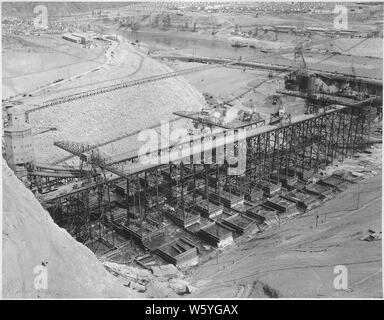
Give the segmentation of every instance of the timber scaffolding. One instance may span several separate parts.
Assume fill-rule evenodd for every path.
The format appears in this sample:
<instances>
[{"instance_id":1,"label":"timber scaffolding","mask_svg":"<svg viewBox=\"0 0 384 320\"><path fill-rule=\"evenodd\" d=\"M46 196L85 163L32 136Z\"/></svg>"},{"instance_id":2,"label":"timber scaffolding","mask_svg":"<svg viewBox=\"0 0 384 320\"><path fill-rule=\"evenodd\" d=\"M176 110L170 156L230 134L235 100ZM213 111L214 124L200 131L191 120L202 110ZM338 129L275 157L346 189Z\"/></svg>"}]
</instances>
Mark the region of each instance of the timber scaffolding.
<instances>
[{"instance_id":1,"label":"timber scaffolding","mask_svg":"<svg viewBox=\"0 0 384 320\"><path fill-rule=\"evenodd\" d=\"M209 149L215 154L220 145L227 143L220 136L222 132L214 136L216 144L207 146L199 139L202 144L200 150L192 149L203 163L193 163L193 156L182 155L176 145L166 150L177 154L170 163L141 163L139 154L124 154L93 163L99 178L77 189L64 193L59 190L41 196L41 200L55 219L61 219L63 227L69 228L74 236L81 241L99 240L104 243L108 242L104 235L108 232L114 232L135 240L154 252L160 245L154 248L148 244L155 238L163 238L171 221L190 234L221 246L228 244L235 233L242 233L247 230L246 221L253 220L256 224L271 223L278 217L284 217L294 213L293 206L299 203L305 208L312 207L311 203L326 197L326 190L339 183L335 179L325 180L324 184L308 185L304 182L316 172L336 160L341 160L365 149L369 142L370 122L369 112L364 109L332 106L322 114L293 117L290 124L274 126L268 125L246 131L245 141L233 141L225 147L234 146L238 149L243 142L246 148L246 170L236 175L228 175L229 163L215 163L215 157L208 157L214 164L204 164ZM90 147L58 141L56 145L83 159ZM240 212L241 216L225 219L226 212ZM278 195L282 185L290 192L285 197ZM298 178L304 186L297 190L293 187ZM112 178L106 178L105 171L113 172ZM154 154L158 157L165 150L157 150ZM248 210L239 209L248 205ZM109 243L110 247L115 248L114 243ZM300 193L307 195L307 200Z\"/></svg>"}]
</instances>

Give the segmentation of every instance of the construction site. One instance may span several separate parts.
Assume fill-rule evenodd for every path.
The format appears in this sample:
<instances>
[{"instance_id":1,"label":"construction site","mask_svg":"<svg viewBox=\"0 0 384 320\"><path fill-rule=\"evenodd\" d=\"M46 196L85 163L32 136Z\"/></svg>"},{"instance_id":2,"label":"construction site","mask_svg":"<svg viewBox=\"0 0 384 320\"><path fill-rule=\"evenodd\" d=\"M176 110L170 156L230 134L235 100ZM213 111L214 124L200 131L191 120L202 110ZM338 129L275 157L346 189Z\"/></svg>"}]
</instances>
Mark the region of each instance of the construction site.
<instances>
[{"instance_id":1,"label":"construction site","mask_svg":"<svg viewBox=\"0 0 384 320\"><path fill-rule=\"evenodd\" d=\"M263 234L273 231L277 234L296 220L312 216L317 226L325 222L319 212L325 204L359 186L366 178L364 170L350 169L343 165L360 157L381 154L382 132L382 57L355 56L347 53L376 38L382 46L382 35L374 28L368 30L350 45L341 48L339 53L311 51L315 47L353 37L348 33L327 32L323 29L309 26L300 21L294 28L276 27L273 32L289 33L294 45L266 52L260 51L249 57L243 54L224 57L185 53L179 50L154 49L143 40L134 42L121 31L99 36L95 43L103 48L106 61L87 72L64 79L24 94L14 93L14 97L3 98L3 158L19 180L28 188L57 225L67 231L74 239L90 249L101 262L133 266L146 270L172 264L193 278L194 273L214 262L223 253L229 257L222 270L243 257L231 258L232 249L258 236L258 246L263 246ZM138 28L133 22L152 8L148 4L124 20L137 36ZM203 294L199 295L199 285L196 279L194 296L216 297L215 284L201 285ZM255 288L241 285L228 296L254 297ZM142 151L145 144L141 136L144 130L150 130L156 136L155 145ZM130 63L127 75L119 76L124 65ZM173 17L175 8L161 8ZM239 26L235 24L232 31L241 37ZM60 39L66 46L75 46L79 44ZM113 21L114 8L105 14ZM136 11L133 7L123 6L127 12ZM375 170L381 175L381 162ZM215 76L221 77L215 87ZM322 55L316 62L313 55Z\"/></svg>"}]
</instances>

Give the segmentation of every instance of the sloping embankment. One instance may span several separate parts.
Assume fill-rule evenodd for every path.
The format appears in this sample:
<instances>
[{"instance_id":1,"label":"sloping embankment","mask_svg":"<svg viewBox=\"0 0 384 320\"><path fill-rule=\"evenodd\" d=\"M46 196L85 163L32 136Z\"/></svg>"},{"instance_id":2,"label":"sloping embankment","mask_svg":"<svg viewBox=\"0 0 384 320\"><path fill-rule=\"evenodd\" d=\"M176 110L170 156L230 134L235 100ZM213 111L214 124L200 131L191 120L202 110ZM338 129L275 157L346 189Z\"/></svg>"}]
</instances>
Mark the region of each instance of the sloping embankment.
<instances>
[{"instance_id":1,"label":"sloping embankment","mask_svg":"<svg viewBox=\"0 0 384 320\"><path fill-rule=\"evenodd\" d=\"M2 173L3 177L3 283L2 293L4 298L70 298L93 297L133 297L138 294L118 283L116 279L110 274L105 269L90 250L73 239L65 230L58 227L32 194L15 176L3 161ZM35 290L34 282L38 274L34 274L35 267L43 264L47 266L47 290Z\"/></svg>"}]
</instances>

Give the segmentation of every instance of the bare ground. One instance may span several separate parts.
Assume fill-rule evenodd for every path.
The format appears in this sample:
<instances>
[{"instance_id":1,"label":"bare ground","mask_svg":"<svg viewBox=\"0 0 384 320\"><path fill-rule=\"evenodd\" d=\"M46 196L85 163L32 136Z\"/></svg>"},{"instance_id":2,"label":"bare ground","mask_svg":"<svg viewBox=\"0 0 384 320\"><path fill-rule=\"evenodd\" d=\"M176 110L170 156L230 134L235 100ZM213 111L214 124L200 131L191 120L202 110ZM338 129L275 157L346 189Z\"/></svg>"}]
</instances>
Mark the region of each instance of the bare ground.
<instances>
[{"instance_id":1,"label":"bare ground","mask_svg":"<svg viewBox=\"0 0 384 320\"><path fill-rule=\"evenodd\" d=\"M191 284L198 288L194 297L232 297L255 298L265 297L314 298L336 297L345 298L368 297L382 297L382 278L381 241L366 242L359 239L370 229L381 233L381 221L382 179L380 166L377 175L361 181L358 193L356 184L321 207L289 221L282 225L239 242L221 254L218 260L213 259L198 267L191 273ZM348 270L348 291L339 291L332 286L336 276L333 272L336 265L345 265ZM315 226L316 212L319 216L319 226Z\"/></svg>"}]
</instances>

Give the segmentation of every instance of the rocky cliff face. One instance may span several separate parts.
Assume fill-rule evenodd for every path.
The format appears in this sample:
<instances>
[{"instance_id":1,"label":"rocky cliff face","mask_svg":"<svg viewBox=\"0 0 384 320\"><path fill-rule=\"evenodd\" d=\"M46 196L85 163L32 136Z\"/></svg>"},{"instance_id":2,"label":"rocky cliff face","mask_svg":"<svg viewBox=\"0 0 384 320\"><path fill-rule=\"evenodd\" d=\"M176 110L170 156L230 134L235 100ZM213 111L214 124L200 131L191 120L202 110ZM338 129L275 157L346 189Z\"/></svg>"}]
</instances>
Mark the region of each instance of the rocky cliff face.
<instances>
[{"instance_id":1,"label":"rocky cliff face","mask_svg":"<svg viewBox=\"0 0 384 320\"><path fill-rule=\"evenodd\" d=\"M2 171L3 177L3 254L2 259L3 263L2 270L3 274L2 293L4 298L45 298L118 297L133 297L137 295L134 291L121 285L114 276L107 272L103 266L89 249L76 241L63 229L58 227L53 221L48 212L44 210L32 193L20 182L3 161ZM45 286L44 277L46 273L47 289L38 289Z\"/></svg>"}]
</instances>

